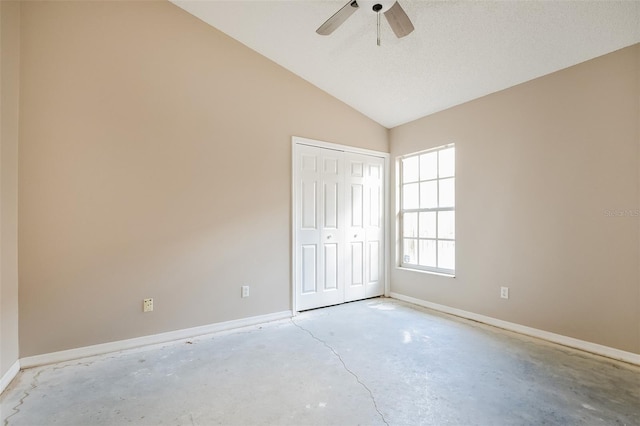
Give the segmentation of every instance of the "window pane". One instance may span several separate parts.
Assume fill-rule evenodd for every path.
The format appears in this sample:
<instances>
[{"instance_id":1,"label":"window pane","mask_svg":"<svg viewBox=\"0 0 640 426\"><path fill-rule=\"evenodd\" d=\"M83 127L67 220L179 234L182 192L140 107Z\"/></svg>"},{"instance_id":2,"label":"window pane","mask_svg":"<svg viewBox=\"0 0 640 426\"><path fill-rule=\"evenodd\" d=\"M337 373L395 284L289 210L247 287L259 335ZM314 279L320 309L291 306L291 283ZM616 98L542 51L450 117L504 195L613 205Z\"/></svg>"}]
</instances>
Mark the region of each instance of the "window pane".
<instances>
[{"instance_id":1,"label":"window pane","mask_svg":"<svg viewBox=\"0 0 640 426\"><path fill-rule=\"evenodd\" d=\"M404 239L403 250L403 262L401 263L408 264L417 264L417 240L413 239Z\"/></svg>"},{"instance_id":2,"label":"window pane","mask_svg":"<svg viewBox=\"0 0 640 426\"><path fill-rule=\"evenodd\" d=\"M428 182L424 182L420 183L420 208L433 208L438 206L437 183L439 181L432 181Z\"/></svg>"},{"instance_id":3,"label":"window pane","mask_svg":"<svg viewBox=\"0 0 640 426\"><path fill-rule=\"evenodd\" d=\"M453 207L455 204L455 178L450 178L448 179L439 180L439 207Z\"/></svg>"},{"instance_id":4,"label":"window pane","mask_svg":"<svg viewBox=\"0 0 640 426\"><path fill-rule=\"evenodd\" d=\"M437 148L432 151L420 154L414 154L407 158L401 159L401 214L400 218L401 224L400 234L402 251L401 256L402 264L411 267L417 266L438 271L455 271L455 241L456 235L455 224L456 220L454 211L456 202L455 189L455 148L450 144L448 148Z\"/></svg>"},{"instance_id":5,"label":"window pane","mask_svg":"<svg viewBox=\"0 0 640 426\"><path fill-rule=\"evenodd\" d=\"M402 179L404 183L418 181L419 175L419 160L417 156L412 157L408 158L402 160L402 170L403 174Z\"/></svg>"},{"instance_id":6,"label":"window pane","mask_svg":"<svg viewBox=\"0 0 640 426\"><path fill-rule=\"evenodd\" d=\"M437 162L438 158L438 152L432 152L420 156L420 180L428 180L437 178L438 164Z\"/></svg>"},{"instance_id":7,"label":"window pane","mask_svg":"<svg viewBox=\"0 0 640 426\"><path fill-rule=\"evenodd\" d=\"M436 238L436 212L420 212L419 221L419 238Z\"/></svg>"},{"instance_id":8,"label":"window pane","mask_svg":"<svg viewBox=\"0 0 640 426\"><path fill-rule=\"evenodd\" d=\"M455 213L452 211L443 211L438 213L438 238L453 239L455 238Z\"/></svg>"},{"instance_id":9,"label":"window pane","mask_svg":"<svg viewBox=\"0 0 640 426\"><path fill-rule=\"evenodd\" d=\"M405 213L403 216L403 237L411 237L416 238L418 235L418 213Z\"/></svg>"},{"instance_id":10,"label":"window pane","mask_svg":"<svg viewBox=\"0 0 640 426\"><path fill-rule=\"evenodd\" d=\"M423 266L436 267L436 242L432 240L419 240L419 264Z\"/></svg>"},{"instance_id":11,"label":"window pane","mask_svg":"<svg viewBox=\"0 0 640 426\"><path fill-rule=\"evenodd\" d=\"M438 241L438 267L440 268L454 270L455 268L455 242L449 241Z\"/></svg>"},{"instance_id":12,"label":"window pane","mask_svg":"<svg viewBox=\"0 0 640 426\"><path fill-rule=\"evenodd\" d=\"M413 184L403 185L403 209L414 209L419 207L418 182Z\"/></svg>"},{"instance_id":13,"label":"window pane","mask_svg":"<svg viewBox=\"0 0 640 426\"><path fill-rule=\"evenodd\" d=\"M451 177L455 175L455 148L450 148L444 150L438 151L439 157L439 177Z\"/></svg>"}]
</instances>

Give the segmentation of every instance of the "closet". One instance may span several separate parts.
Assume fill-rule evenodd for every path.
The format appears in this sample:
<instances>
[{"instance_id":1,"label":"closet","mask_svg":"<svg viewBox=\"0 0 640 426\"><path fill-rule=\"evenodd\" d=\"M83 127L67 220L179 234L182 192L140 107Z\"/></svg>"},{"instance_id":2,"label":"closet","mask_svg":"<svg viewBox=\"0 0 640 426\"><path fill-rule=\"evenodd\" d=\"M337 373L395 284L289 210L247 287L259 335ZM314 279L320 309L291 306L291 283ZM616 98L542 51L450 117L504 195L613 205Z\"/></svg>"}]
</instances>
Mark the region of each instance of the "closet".
<instances>
[{"instance_id":1,"label":"closet","mask_svg":"<svg viewBox=\"0 0 640 426\"><path fill-rule=\"evenodd\" d=\"M386 154L357 150L353 152L347 147L328 144L314 145L313 141L294 137L293 150L293 214L294 310L299 311L382 295L385 291L385 224Z\"/></svg>"}]
</instances>

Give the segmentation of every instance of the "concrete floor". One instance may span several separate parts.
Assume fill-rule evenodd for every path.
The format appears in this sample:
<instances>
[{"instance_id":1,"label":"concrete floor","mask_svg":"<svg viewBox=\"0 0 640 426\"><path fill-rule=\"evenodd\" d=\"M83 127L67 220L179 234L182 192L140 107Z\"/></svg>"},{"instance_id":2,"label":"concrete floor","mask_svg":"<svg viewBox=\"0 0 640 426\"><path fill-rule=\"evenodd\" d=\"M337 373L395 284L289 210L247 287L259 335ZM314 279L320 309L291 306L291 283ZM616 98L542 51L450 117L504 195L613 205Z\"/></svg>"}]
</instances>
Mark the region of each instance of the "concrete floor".
<instances>
[{"instance_id":1,"label":"concrete floor","mask_svg":"<svg viewBox=\"0 0 640 426\"><path fill-rule=\"evenodd\" d=\"M187 340L31 369L21 373L0 399L1 415L4 425L165 425L265 424L406 425L640 425L640 368L437 313L390 299L374 299L306 312L292 319Z\"/></svg>"}]
</instances>

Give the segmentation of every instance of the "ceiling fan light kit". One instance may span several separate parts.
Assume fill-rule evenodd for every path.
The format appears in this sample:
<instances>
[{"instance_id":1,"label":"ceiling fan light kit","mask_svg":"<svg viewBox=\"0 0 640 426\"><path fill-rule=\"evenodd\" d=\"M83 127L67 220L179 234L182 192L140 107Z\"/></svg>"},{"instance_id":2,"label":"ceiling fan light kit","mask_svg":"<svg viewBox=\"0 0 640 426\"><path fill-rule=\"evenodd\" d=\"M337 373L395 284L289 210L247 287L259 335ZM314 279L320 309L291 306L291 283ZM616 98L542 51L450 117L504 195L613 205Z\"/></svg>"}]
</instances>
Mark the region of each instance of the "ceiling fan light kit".
<instances>
[{"instance_id":1,"label":"ceiling fan light kit","mask_svg":"<svg viewBox=\"0 0 640 426\"><path fill-rule=\"evenodd\" d=\"M370 5L372 11L376 13L377 17L377 45L380 46L380 13L383 13L394 33L399 39L409 34L414 30L414 26L406 13L402 7L397 1L383 0L352 0L340 9L318 28L316 31L319 35L329 35L339 27L354 13L363 6Z\"/></svg>"}]
</instances>

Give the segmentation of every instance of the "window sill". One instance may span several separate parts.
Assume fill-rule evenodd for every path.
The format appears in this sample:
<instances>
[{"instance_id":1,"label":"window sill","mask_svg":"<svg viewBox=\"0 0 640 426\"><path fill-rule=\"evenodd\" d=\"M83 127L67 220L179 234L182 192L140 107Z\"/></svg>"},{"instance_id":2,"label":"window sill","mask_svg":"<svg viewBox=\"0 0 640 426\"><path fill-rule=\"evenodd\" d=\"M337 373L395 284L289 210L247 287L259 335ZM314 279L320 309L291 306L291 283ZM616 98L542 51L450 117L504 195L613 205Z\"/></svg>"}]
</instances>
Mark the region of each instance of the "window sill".
<instances>
[{"instance_id":1,"label":"window sill","mask_svg":"<svg viewBox=\"0 0 640 426\"><path fill-rule=\"evenodd\" d=\"M454 274L450 274L441 272L429 271L420 269L416 269L400 266L396 266L396 269L400 270L405 271L415 272L424 274L433 275L439 276L447 278L454 278L457 276Z\"/></svg>"}]
</instances>

